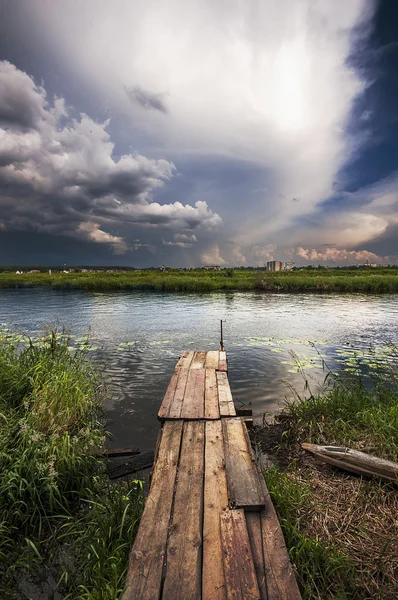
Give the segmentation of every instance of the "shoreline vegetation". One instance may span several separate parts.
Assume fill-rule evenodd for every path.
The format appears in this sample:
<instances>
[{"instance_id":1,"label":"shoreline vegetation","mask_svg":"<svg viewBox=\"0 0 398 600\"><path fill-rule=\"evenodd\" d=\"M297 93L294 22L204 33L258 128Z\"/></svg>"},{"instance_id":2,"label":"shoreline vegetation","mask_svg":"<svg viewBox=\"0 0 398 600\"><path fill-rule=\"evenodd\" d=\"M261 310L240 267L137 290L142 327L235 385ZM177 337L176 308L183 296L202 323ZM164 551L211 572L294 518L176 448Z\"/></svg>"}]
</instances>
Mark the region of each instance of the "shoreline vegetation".
<instances>
[{"instance_id":1,"label":"shoreline vegetation","mask_svg":"<svg viewBox=\"0 0 398 600\"><path fill-rule=\"evenodd\" d=\"M137 528L143 505L143 488L140 480L110 484L104 461L97 457L107 438L100 409L104 390L99 370L87 356L87 348L70 353L68 336L65 332L48 331L38 340L23 339L4 333L0 337L0 595L2 599L42 598L57 597L67 600L109 600L119 598L123 590L129 550Z\"/></svg>"},{"instance_id":2,"label":"shoreline vegetation","mask_svg":"<svg viewBox=\"0 0 398 600\"><path fill-rule=\"evenodd\" d=\"M363 384L359 376L349 377L332 376L323 390L307 399L296 396L295 402L289 402L272 424L256 428L253 432L254 444L268 457L268 464L263 473L278 515L292 562L295 568L303 600L396 600L398 585L398 484L387 484L376 478L370 479L360 477L327 465L302 449L302 442L340 445L398 462L398 384L396 368L391 367L390 371L377 373L372 387Z\"/></svg>"},{"instance_id":3,"label":"shoreline vegetation","mask_svg":"<svg viewBox=\"0 0 398 600\"><path fill-rule=\"evenodd\" d=\"M52 289L93 291L144 290L159 292L185 292L198 293L232 291L257 291L267 293L373 293L377 294L390 293L398 293L398 269L392 267L388 268L342 269L303 269L284 272L270 272L260 269L239 268L210 271L203 269L169 269L165 271L158 269L117 271L81 272L28 273L18 274L0 271L0 289L47 287Z\"/></svg>"}]
</instances>

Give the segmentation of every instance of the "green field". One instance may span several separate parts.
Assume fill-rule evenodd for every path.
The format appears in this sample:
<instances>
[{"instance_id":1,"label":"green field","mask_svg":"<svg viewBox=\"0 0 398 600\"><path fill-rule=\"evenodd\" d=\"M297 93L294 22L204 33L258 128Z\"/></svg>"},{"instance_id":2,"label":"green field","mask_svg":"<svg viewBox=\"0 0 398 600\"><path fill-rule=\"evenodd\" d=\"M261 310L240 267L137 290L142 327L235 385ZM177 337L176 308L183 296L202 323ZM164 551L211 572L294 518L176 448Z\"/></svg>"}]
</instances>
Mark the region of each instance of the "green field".
<instances>
[{"instance_id":1,"label":"green field","mask_svg":"<svg viewBox=\"0 0 398 600\"><path fill-rule=\"evenodd\" d=\"M170 269L165 272L153 269L140 271L85 273L78 272L66 273L43 273L18 275L5 272L0 273L0 288L20 288L46 286L56 289L72 289L105 291L128 290L148 290L162 292L198 292L255 290L265 292L309 292L322 293L335 292L394 293L398 292L398 270L393 268L371 268L367 269L346 270L342 269L302 270L272 273L261 270L239 269L223 269L219 271L208 271L201 269L182 270Z\"/></svg>"}]
</instances>

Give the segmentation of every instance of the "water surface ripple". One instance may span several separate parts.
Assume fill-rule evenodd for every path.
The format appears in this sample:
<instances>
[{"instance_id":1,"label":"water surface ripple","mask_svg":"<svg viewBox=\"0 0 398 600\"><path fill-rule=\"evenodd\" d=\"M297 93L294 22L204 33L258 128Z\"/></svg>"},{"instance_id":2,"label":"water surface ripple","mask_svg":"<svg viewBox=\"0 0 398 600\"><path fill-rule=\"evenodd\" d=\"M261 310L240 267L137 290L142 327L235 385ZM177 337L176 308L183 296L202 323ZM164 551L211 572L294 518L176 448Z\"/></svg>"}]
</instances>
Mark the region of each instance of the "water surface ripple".
<instances>
[{"instance_id":1,"label":"water surface ripple","mask_svg":"<svg viewBox=\"0 0 398 600\"><path fill-rule=\"evenodd\" d=\"M105 373L109 386L109 399L105 407L109 417L109 428L116 438L114 443L119 446L136 445L144 450L153 448L158 429L156 415L177 358L184 349L217 349L219 341L219 320L224 319L224 340L228 351L230 380L234 398L239 402L252 404L254 415L259 420L266 411L274 413L288 392L288 383L302 390L303 380L294 364L291 352L296 354L306 369L315 379L322 380L324 375L317 351L336 369L347 348L364 349L398 342L398 295L337 295L237 293L189 294L159 294L148 292L89 293L80 291L38 289L2 290L0 294L0 323L33 334L43 330L43 324L66 326L77 339L90 329L96 347L95 356L106 363Z\"/></svg>"}]
</instances>

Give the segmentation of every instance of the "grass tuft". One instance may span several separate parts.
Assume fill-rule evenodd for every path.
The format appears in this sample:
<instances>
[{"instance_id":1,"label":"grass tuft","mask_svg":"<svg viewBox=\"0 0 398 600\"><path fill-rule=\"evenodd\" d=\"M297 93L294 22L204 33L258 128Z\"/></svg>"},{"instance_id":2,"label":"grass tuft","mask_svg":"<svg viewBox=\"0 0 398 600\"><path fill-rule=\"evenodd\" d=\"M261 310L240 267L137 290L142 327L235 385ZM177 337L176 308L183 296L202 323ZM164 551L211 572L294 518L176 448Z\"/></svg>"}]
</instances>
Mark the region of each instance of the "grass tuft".
<instances>
[{"instance_id":1,"label":"grass tuft","mask_svg":"<svg viewBox=\"0 0 398 600\"><path fill-rule=\"evenodd\" d=\"M105 433L101 418L101 403L103 392L99 372L87 356L87 348L70 352L67 332L47 331L36 343L27 337L0 334L0 594L2 598L24 598L34 589L38 596L43 585L50 594L57 588L68 598L107 599L120 597L127 564L128 551L142 510L143 496L141 483L110 485L103 462L97 456L105 441Z\"/></svg>"}]
</instances>

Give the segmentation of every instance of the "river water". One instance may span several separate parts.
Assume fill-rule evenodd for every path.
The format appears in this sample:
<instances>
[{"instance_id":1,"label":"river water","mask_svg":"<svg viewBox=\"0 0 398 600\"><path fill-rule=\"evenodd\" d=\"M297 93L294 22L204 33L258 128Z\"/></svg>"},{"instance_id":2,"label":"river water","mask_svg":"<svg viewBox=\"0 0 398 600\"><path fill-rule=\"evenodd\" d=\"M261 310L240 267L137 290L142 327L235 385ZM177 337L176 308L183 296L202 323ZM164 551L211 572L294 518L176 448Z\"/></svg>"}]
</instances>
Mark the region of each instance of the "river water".
<instances>
[{"instance_id":1,"label":"river water","mask_svg":"<svg viewBox=\"0 0 398 600\"><path fill-rule=\"evenodd\" d=\"M0 321L3 325L35 335L43 331L43 325L67 326L76 342L89 330L94 344L93 357L103 365L110 394L105 406L108 417L108 428L115 437L113 444L120 447L135 445L144 450L153 449L158 430L157 412L178 356L186 349L207 350L219 348L220 319L224 320L224 343L228 352L229 378L236 405L251 404L255 419L260 421L265 413L272 414L279 410L286 397L291 397L290 385L300 392L304 392L304 379L297 366L297 359L305 371L307 380L314 391L318 382L322 382L327 372L322 358L331 370L341 368L352 372L357 368L358 352L363 355L371 345L381 357L386 344L398 344L398 295L387 296L355 295L265 294L261 293L163 294L144 292L89 293L76 291L58 291L39 288L0 291ZM365 367L372 369L372 359L368 358Z\"/></svg>"}]
</instances>

